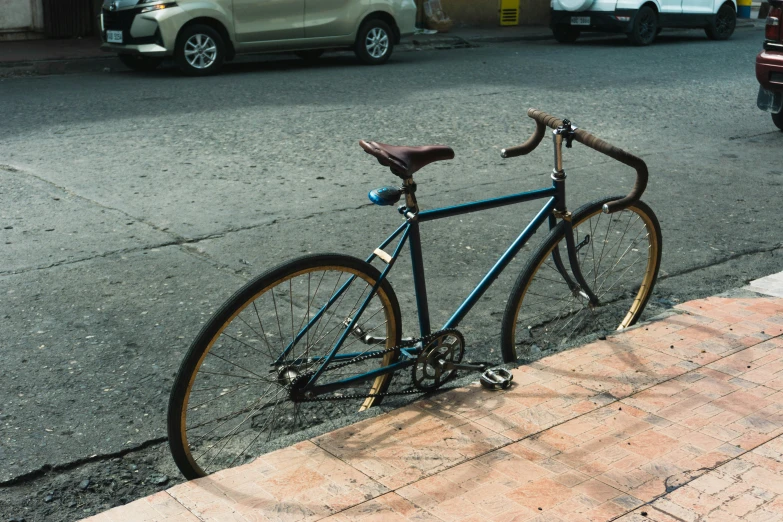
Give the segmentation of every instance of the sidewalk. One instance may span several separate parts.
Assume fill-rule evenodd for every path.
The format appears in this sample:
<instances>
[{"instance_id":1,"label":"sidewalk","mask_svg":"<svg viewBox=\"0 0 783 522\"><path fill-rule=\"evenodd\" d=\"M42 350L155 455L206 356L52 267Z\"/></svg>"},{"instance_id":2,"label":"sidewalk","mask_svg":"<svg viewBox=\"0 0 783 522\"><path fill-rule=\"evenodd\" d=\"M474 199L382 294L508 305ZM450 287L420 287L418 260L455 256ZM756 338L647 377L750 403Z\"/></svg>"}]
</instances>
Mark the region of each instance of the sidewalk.
<instances>
[{"instance_id":1,"label":"sidewalk","mask_svg":"<svg viewBox=\"0 0 783 522\"><path fill-rule=\"evenodd\" d=\"M507 391L487 391L475 383L263 456L250 464L186 483L87 519L92 522L127 521L405 521L573 522L578 521L783 521L783 273L756 281L740 291L678 305L667 316L601 341L554 355L514 370L514 386Z\"/></svg>"}]
</instances>

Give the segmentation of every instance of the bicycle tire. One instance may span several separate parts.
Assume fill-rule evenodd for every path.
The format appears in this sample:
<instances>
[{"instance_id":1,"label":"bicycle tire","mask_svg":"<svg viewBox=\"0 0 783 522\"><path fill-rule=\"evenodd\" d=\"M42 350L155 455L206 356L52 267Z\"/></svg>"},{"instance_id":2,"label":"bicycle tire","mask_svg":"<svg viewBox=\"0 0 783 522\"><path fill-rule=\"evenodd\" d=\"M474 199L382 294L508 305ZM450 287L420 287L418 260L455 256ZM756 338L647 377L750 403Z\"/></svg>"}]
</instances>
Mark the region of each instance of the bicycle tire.
<instances>
[{"instance_id":1,"label":"bicycle tire","mask_svg":"<svg viewBox=\"0 0 783 522\"><path fill-rule=\"evenodd\" d=\"M565 223L561 221L549 234L535 252L515 283L505 309L501 330L501 351L505 362L515 362L521 357L569 347L578 341L632 326L638 321L652 293L660 265L662 237L659 223L651 208L640 200L627 209L609 215L601 213L604 203L618 199L616 195L592 202L579 208L572 216L575 244L579 245L590 237L577 253L583 276L600 301L598 308L590 309L584 296L574 294L557 269L551 256L557 247L567 272L572 279L565 242ZM604 287L617 266L624 284L615 290L617 282ZM605 259L610 255L620 257L603 273L601 266L606 267Z\"/></svg>"},{"instance_id":2,"label":"bicycle tire","mask_svg":"<svg viewBox=\"0 0 783 522\"><path fill-rule=\"evenodd\" d=\"M298 379L304 379L321 364L312 359L327 354L345 328L341 321L353 315L360 305L354 297L368 294L381 275L376 268L360 259L338 254L315 254L289 261L251 280L223 304L201 330L183 360L170 395L168 414L169 445L175 462L185 477L192 479L247 462L260 454L304 440L316 433L341 426L354 413L378 404L381 397L345 399L354 395L385 392L393 376L384 375L324 397L329 403L294 401L288 392ZM398 346L401 335L401 316L397 299L389 282L385 279L357 322L369 334L379 336L385 332L385 348ZM377 358L363 359L331 374L324 373L320 382L327 382L393 363L399 355L398 349ZM339 353L354 353L357 343L362 351L356 357L384 346L363 344L349 334ZM285 355L285 348L307 322L314 321L306 335ZM331 300L331 304L316 322L317 311ZM338 290L349 281L342 293Z\"/></svg>"}]
</instances>

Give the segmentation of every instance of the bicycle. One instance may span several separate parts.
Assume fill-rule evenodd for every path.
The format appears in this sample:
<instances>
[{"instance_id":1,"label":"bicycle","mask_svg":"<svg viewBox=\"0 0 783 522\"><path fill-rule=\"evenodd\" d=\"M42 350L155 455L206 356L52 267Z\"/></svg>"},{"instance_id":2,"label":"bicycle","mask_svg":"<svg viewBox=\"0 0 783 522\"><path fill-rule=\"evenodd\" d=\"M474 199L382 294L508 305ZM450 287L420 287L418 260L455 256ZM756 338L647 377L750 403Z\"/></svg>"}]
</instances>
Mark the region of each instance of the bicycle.
<instances>
[{"instance_id":1,"label":"bicycle","mask_svg":"<svg viewBox=\"0 0 783 522\"><path fill-rule=\"evenodd\" d=\"M413 173L430 163L455 157L451 147L399 147L360 140L361 147L403 180L401 186L377 188L368 194L374 204L393 207L404 197L405 203L398 208L405 221L365 260L339 254L307 255L282 264L248 282L216 312L194 340L178 372L169 402L168 429L171 452L181 472L190 479L249 461L259 454L309 438L329 422L337 423L347 415L378 405L385 396L432 392L463 370L486 370L488 363L464 363L465 340L456 327L531 236L546 222L550 233L534 252L514 284L504 312L501 328L501 351L505 362L513 363L536 347L541 350L558 349L563 342L597 332L628 328L638 320L655 285L661 258L661 230L654 212L639 199L647 186L647 167L642 160L556 117L531 109L527 113L536 123L536 132L524 143L500 152L504 159L527 154L539 145L548 126L553 129L555 167L551 187L433 210L419 210ZM537 199L545 199L545 204L438 332L431 330L419 229L420 223ZM562 144L570 148L574 140L636 169L636 183L629 195L608 197L584 205L574 212L567 211ZM411 255L420 337L402 340L400 307L387 276L407 241ZM409 369L412 385L402 391L389 391L392 376ZM385 251L396 240L392 253ZM381 263L382 271L369 263Z\"/></svg>"}]
</instances>

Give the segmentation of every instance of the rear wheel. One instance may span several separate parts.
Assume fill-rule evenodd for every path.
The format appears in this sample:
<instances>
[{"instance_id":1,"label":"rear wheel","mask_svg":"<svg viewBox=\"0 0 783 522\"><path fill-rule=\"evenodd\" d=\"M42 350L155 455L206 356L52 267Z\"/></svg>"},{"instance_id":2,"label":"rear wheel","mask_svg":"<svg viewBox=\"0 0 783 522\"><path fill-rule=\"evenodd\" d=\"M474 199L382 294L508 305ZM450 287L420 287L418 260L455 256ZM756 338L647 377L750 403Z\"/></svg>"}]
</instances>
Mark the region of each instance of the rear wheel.
<instances>
[{"instance_id":1,"label":"rear wheel","mask_svg":"<svg viewBox=\"0 0 783 522\"><path fill-rule=\"evenodd\" d=\"M709 39L716 40L726 40L733 34L736 24L736 11L732 3L728 2L721 6L711 23L705 29L706 34Z\"/></svg>"},{"instance_id":2,"label":"rear wheel","mask_svg":"<svg viewBox=\"0 0 783 522\"><path fill-rule=\"evenodd\" d=\"M780 112L776 114L772 114L772 119L774 124L776 125L779 130L783 131L783 111Z\"/></svg>"},{"instance_id":3,"label":"rear wheel","mask_svg":"<svg viewBox=\"0 0 783 522\"><path fill-rule=\"evenodd\" d=\"M658 24L657 12L649 6L645 5L638 10L634 19L631 31L627 36L629 40L633 45L640 46L645 46L651 44L654 40L657 34Z\"/></svg>"},{"instance_id":4,"label":"rear wheel","mask_svg":"<svg viewBox=\"0 0 783 522\"><path fill-rule=\"evenodd\" d=\"M388 374L341 387L330 394L318 395L318 401L307 401L296 394L297 387L305 385L345 330L344 321L354 316L381 275L378 270L361 260L337 254L325 254L300 258L284 264L251 281L230 298L213 316L198 335L182 363L170 396L168 415L169 444L175 461L186 478L191 479L248 462L257 456L352 422L354 414L380 402L380 398L364 396L386 392L392 376ZM318 382L323 384L365 373L393 363L399 355L398 350L376 354L399 344L401 330L399 305L390 284L384 280L355 324L367 335L386 340L380 344L365 344L350 333L338 353L344 356L338 363L349 363L344 367L325 371ZM303 336L298 334L312 322Z\"/></svg>"},{"instance_id":5,"label":"rear wheel","mask_svg":"<svg viewBox=\"0 0 783 522\"><path fill-rule=\"evenodd\" d=\"M384 63L388 60L392 53L394 44L394 38L392 30L387 23L379 19L371 19L364 23L358 33L354 48L355 53L359 60L368 65L379 65Z\"/></svg>"},{"instance_id":6,"label":"rear wheel","mask_svg":"<svg viewBox=\"0 0 783 522\"><path fill-rule=\"evenodd\" d=\"M504 361L509 362L544 351L569 347L591 335L600 335L633 325L639 318L650 296L657 277L661 255L661 233L657 218L646 204L638 202L627 209L610 214L602 213L602 204L619 198L614 196L585 205L574 213L572 223L580 268L587 283L599 299L599 306L591 309L587 299L570 288L556 266L553 255L557 251L572 281L565 239L565 227L563 222L553 229L535 253L515 284L505 310L501 334L501 345Z\"/></svg>"},{"instance_id":7,"label":"rear wheel","mask_svg":"<svg viewBox=\"0 0 783 522\"><path fill-rule=\"evenodd\" d=\"M123 64L130 69L141 72L147 72L155 70L159 67L163 60L162 58L158 58L135 55L120 54L118 57Z\"/></svg>"},{"instance_id":8,"label":"rear wheel","mask_svg":"<svg viewBox=\"0 0 783 522\"><path fill-rule=\"evenodd\" d=\"M560 24L562 25L555 25L552 29L554 37L559 43L573 43L577 40L581 33L580 29L567 25Z\"/></svg>"}]
</instances>

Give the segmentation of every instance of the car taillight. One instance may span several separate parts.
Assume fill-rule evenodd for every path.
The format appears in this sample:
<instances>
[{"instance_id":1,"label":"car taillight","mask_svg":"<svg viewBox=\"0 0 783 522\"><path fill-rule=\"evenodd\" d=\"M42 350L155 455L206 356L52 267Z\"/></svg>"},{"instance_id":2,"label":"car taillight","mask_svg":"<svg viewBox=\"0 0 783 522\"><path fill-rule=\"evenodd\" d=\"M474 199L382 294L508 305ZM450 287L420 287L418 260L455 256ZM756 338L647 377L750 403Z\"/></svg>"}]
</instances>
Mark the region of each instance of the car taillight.
<instances>
[{"instance_id":1,"label":"car taillight","mask_svg":"<svg viewBox=\"0 0 783 522\"><path fill-rule=\"evenodd\" d=\"M783 15L783 9L777 8L771 8L766 21L765 32L765 38L768 40L778 41L780 38L780 23L781 15Z\"/></svg>"}]
</instances>

